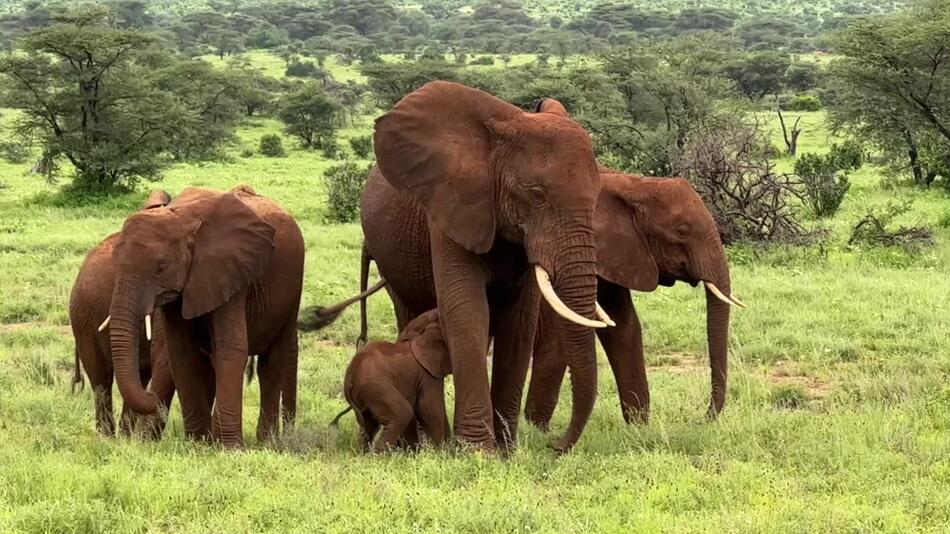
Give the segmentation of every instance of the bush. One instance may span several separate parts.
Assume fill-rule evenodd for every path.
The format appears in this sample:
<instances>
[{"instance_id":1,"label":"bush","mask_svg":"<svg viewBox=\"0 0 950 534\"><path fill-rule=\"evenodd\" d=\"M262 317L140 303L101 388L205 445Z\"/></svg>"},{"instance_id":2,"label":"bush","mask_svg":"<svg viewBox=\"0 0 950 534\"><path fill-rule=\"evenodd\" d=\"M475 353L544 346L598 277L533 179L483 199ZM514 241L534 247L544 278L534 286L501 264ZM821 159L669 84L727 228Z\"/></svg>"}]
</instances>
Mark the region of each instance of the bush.
<instances>
[{"instance_id":1,"label":"bush","mask_svg":"<svg viewBox=\"0 0 950 534\"><path fill-rule=\"evenodd\" d=\"M316 78L321 77L322 71L314 62L306 61L297 61L290 64L285 71L285 76L291 77L312 78Z\"/></svg>"},{"instance_id":2,"label":"bush","mask_svg":"<svg viewBox=\"0 0 950 534\"><path fill-rule=\"evenodd\" d=\"M329 140L326 142L321 144L319 148L328 159L340 160L345 158L345 154L343 151L341 146L334 140Z\"/></svg>"},{"instance_id":3,"label":"bush","mask_svg":"<svg viewBox=\"0 0 950 534\"><path fill-rule=\"evenodd\" d=\"M837 213L850 187L848 172L859 168L863 163L863 155L859 143L847 142L841 145L834 144L828 154L822 155L805 153L799 156L794 165L794 172L801 180L804 187L805 201L817 217L827 217Z\"/></svg>"},{"instance_id":4,"label":"bush","mask_svg":"<svg viewBox=\"0 0 950 534\"><path fill-rule=\"evenodd\" d=\"M282 144L282 138L276 134L267 134L262 136L260 140L259 150L262 155L269 157L284 157L286 153Z\"/></svg>"},{"instance_id":5,"label":"bush","mask_svg":"<svg viewBox=\"0 0 950 534\"><path fill-rule=\"evenodd\" d=\"M332 222L345 223L354 221L358 214L362 191L368 174L371 167L367 167L348 161L330 168L324 173L325 185L328 196L328 204L327 219Z\"/></svg>"},{"instance_id":6,"label":"bush","mask_svg":"<svg viewBox=\"0 0 950 534\"><path fill-rule=\"evenodd\" d=\"M805 95L795 95L784 107L786 110L803 112L804 111L818 111L822 109L822 104L819 98L813 95Z\"/></svg>"},{"instance_id":7,"label":"bush","mask_svg":"<svg viewBox=\"0 0 950 534\"><path fill-rule=\"evenodd\" d=\"M369 135L351 138L349 140L350 146L356 156L361 159L369 159L373 151L373 138Z\"/></svg>"},{"instance_id":8,"label":"bush","mask_svg":"<svg viewBox=\"0 0 950 534\"><path fill-rule=\"evenodd\" d=\"M904 227L900 226L895 229L888 228L895 219L909 212L913 202L909 200L898 201L890 200L883 209L871 208L852 228L851 234L848 245L861 244L875 246L893 246L900 247L909 252L934 244L934 233L932 228L925 226Z\"/></svg>"},{"instance_id":9,"label":"bush","mask_svg":"<svg viewBox=\"0 0 950 534\"><path fill-rule=\"evenodd\" d=\"M245 147L240 151L240 156L244 158L248 158L253 157L255 153L253 149L249 147Z\"/></svg>"},{"instance_id":10,"label":"bush","mask_svg":"<svg viewBox=\"0 0 950 534\"><path fill-rule=\"evenodd\" d=\"M15 164L21 164L27 162L31 155L30 147L22 143L9 141L2 141L0 144L0 157L10 163Z\"/></svg>"},{"instance_id":11,"label":"bush","mask_svg":"<svg viewBox=\"0 0 950 534\"><path fill-rule=\"evenodd\" d=\"M481 56L471 60L469 63L471 65L485 65L490 66L494 65L494 58L491 56Z\"/></svg>"}]
</instances>

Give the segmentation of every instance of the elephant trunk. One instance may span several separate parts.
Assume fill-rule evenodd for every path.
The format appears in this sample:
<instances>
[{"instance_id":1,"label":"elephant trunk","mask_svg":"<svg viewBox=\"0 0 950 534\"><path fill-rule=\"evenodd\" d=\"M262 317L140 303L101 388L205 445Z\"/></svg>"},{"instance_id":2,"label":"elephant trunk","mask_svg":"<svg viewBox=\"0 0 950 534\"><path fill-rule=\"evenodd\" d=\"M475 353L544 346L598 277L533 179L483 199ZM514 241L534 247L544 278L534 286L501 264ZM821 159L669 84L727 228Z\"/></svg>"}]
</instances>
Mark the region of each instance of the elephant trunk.
<instances>
[{"instance_id":1,"label":"elephant trunk","mask_svg":"<svg viewBox=\"0 0 950 534\"><path fill-rule=\"evenodd\" d=\"M711 396L707 414L711 418L715 418L722 410L725 404L727 388L728 370L728 347L730 312L731 305L714 293L713 287L726 296L731 295L731 282L724 252L720 252L721 258L716 260L712 275L703 279L712 282L714 286L706 285L707 321L707 337L711 376Z\"/></svg>"},{"instance_id":2,"label":"elephant trunk","mask_svg":"<svg viewBox=\"0 0 950 534\"><path fill-rule=\"evenodd\" d=\"M565 434L555 446L559 452L567 452L580 437L592 413L597 393L597 370L593 329L558 317L559 325L554 326L564 331L564 349L570 370L573 403L570 423ZM556 293L570 309L587 318L595 318L595 304L597 287L595 253L591 241L581 240L563 248L561 254L557 255L559 265L554 285Z\"/></svg>"},{"instance_id":3,"label":"elephant trunk","mask_svg":"<svg viewBox=\"0 0 950 534\"><path fill-rule=\"evenodd\" d=\"M158 407L158 399L142 387L139 374L139 353L140 341L139 336L142 329L142 319L146 311L139 306L139 291L138 276L131 274L123 274L116 277L110 310L110 341L117 385L125 403L135 412L142 415L149 415L155 413Z\"/></svg>"}]
</instances>

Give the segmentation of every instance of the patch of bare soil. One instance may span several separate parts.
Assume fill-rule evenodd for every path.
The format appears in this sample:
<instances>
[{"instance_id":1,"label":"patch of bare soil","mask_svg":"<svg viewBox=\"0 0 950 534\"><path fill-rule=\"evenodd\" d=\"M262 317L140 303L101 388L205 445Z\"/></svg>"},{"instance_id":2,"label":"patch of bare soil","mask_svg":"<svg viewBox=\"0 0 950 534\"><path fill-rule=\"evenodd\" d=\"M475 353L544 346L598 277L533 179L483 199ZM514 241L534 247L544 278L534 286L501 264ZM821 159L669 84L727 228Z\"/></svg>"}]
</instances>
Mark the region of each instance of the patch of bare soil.
<instances>
[{"instance_id":1,"label":"patch of bare soil","mask_svg":"<svg viewBox=\"0 0 950 534\"><path fill-rule=\"evenodd\" d=\"M662 371L680 375L690 374L694 373L707 372L709 368L708 360L695 354L685 353L670 353L657 356L649 359L654 363L647 366L648 373L656 371Z\"/></svg>"},{"instance_id":2,"label":"patch of bare soil","mask_svg":"<svg viewBox=\"0 0 950 534\"><path fill-rule=\"evenodd\" d=\"M804 390L811 399L825 399L833 390L833 384L829 383L814 376L808 374L803 370L796 363L788 361L779 361L765 372L765 378L768 383L773 386L787 386L798 387Z\"/></svg>"}]
</instances>

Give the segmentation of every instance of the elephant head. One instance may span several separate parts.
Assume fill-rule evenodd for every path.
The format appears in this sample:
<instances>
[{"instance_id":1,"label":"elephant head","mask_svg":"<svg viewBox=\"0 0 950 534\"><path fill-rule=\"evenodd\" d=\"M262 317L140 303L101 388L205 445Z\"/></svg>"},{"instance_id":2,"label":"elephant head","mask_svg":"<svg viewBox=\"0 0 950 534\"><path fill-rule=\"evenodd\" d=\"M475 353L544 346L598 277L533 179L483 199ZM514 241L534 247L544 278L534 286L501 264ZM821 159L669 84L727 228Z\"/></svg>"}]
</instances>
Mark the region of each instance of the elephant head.
<instances>
[{"instance_id":1,"label":"elephant head","mask_svg":"<svg viewBox=\"0 0 950 534\"><path fill-rule=\"evenodd\" d=\"M659 285L671 286L678 280L694 285L702 282L706 290L707 314L707 337L710 360L712 389L709 413L712 417L720 412L725 402L727 375L727 352L730 305L745 305L732 295L729 267L716 223L700 197L687 181L679 178L649 179L609 171L602 173L603 188L599 198L595 219L597 245L598 275L611 282L637 291L651 292Z\"/></svg>"},{"instance_id":2,"label":"elephant head","mask_svg":"<svg viewBox=\"0 0 950 534\"><path fill-rule=\"evenodd\" d=\"M144 318L146 337L151 337L151 314L155 307L180 300L182 317L187 320L207 314L258 279L272 255L274 230L234 194L189 187L169 206L134 213L126 220L113 253L116 277L110 308L110 337L117 382L123 398L138 414L153 414L157 407L155 397L143 389L138 377L139 336Z\"/></svg>"},{"instance_id":3,"label":"elephant head","mask_svg":"<svg viewBox=\"0 0 950 534\"><path fill-rule=\"evenodd\" d=\"M407 324L397 341L408 342L413 356L420 366L433 377L442 378L451 374L452 370L448 347L446 346L439 320L438 309L433 309L417 317Z\"/></svg>"},{"instance_id":4,"label":"elephant head","mask_svg":"<svg viewBox=\"0 0 950 534\"><path fill-rule=\"evenodd\" d=\"M425 210L430 226L461 247L478 254L489 252L497 238L522 245L545 300L567 321L569 345L567 349L574 387L574 410L568 441L577 438L590 413L596 393L596 372L592 327L604 327L606 323L592 319L595 315L596 284L593 213L600 188L600 179L589 134L554 99L543 102L539 113L529 113L481 91L450 82L431 82L402 99L391 111L377 120L374 146L380 170L392 187L410 194Z\"/></svg>"}]
</instances>

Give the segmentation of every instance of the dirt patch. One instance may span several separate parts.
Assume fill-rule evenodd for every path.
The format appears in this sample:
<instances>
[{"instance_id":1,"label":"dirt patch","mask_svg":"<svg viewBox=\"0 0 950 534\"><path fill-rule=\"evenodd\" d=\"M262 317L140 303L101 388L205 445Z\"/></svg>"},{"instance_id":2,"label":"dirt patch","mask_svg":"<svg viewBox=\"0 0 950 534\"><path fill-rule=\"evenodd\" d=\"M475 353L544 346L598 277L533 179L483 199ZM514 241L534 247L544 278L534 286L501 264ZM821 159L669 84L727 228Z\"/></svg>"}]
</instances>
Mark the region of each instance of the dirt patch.
<instances>
[{"instance_id":1,"label":"dirt patch","mask_svg":"<svg viewBox=\"0 0 950 534\"><path fill-rule=\"evenodd\" d=\"M71 333L71 328L67 325L51 325L46 323L32 322L25 322L21 323L0 324L0 332L5 333L16 333L31 329L50 328L62 333Z\"/></svg>"},{"instance_id":2,"label":"dirt patch","mask_svg":"<svg viewBox=\"0 0 950 534\"><path fill-rule=\"evenodd\" d=\"M833 385L814 376L808 374L803 370L796 363L787 361L779 361L765 372L765 379L772 387L798 387L805 391L808 396L813 399L824 399L833 391Z\"/></svg>"},{"instance_id":3,"label":"dirt patch","mask_svg":"<svg viewBox=\"0 0 950 534\"><path fill-rule=\"evenodd\" d=\"M684 353L669 353L650 358L649 359L653 364L647 366L647 372L662 371L680 375L708 372L709 366L708 360L700 356L694 354Z\"/></svg>"}]
</instances>

